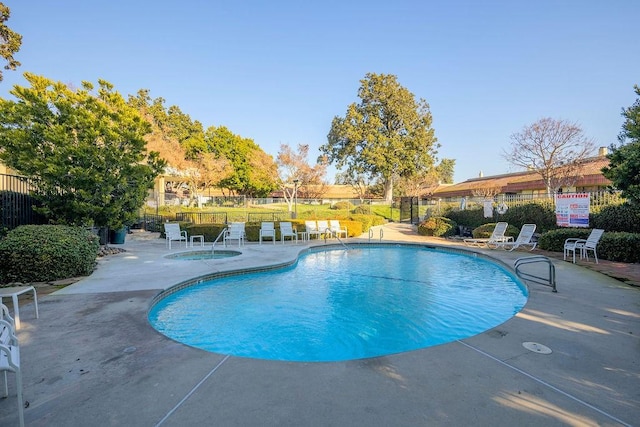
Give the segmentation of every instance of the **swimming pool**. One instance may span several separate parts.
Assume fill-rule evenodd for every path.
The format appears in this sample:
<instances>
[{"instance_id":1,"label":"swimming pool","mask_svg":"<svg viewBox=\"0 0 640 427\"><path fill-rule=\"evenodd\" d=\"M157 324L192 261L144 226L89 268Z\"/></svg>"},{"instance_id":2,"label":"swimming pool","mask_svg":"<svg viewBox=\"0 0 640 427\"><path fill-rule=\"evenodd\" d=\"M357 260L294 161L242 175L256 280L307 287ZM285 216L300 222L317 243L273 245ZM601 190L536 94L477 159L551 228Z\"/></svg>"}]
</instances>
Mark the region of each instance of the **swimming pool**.
<instances>
[{"instance_id":1,"label":"swimming pool","mask_svg":"<svg viewBox=\"0 0 640 427\"><path fill-rule=\"evenodd\" d=\"M476 255L411 245L364 245L353 249L308 250L294 265L285 268L224 277L185 287L159 299L149 310L149 321L158 331L179 342L213 352L238 356L287 361L340 361L387 355L441 344L472 336L503 323L523 308L527 298L526 288L505 268Z\"/></svg>"}]
</instances>

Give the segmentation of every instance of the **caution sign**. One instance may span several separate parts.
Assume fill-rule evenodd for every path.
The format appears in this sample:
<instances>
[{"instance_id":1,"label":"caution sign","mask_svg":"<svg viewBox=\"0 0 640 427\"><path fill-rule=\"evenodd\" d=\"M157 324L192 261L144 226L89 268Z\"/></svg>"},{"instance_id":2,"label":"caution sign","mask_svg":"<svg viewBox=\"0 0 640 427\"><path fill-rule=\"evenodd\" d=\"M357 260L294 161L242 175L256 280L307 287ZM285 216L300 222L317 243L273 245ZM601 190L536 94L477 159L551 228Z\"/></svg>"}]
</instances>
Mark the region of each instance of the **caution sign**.
<instances>
[{"instance_id":1,"label":"caution sign","mask_svg":"<svg viewBox=\"0 0 640 427\"><path fill-rule=\"evenodd\" d=\"M590 199L590 193L570 193L568 194L558 194L555 196L556 216L557 225L561 227L589 227Z\"/></svg>"}]
</instances>

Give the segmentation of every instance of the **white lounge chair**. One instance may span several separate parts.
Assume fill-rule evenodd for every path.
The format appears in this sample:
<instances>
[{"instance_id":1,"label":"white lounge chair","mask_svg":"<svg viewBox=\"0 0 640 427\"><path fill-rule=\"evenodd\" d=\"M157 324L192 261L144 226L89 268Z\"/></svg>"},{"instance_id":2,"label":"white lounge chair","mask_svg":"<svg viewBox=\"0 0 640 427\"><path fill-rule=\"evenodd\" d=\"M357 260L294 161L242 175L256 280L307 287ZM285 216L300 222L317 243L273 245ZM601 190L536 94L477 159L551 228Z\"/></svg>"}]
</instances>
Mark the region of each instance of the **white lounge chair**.
<instances>
[{"instance_id":1,"label":"white lounge chair","mask_svg":"<svg viewBox=\"0 0 640 427\"><path fill-rule=\"evenodd\" d=\"M245 231L245 222L231 222L228 228L225 232L223 236L223 243L225 248L228 241L233 240L237 240L239 247L244 245L246 236Z\"/></svg>"},{"instance_id":2,"label":"white lounge chair","mask_svg":"<svg viewBox=\"0 0 640 427\"><path fill-rule=\"evenodd\" d=\"M13 325L6 320L0 320L0 369L4 374L4 388L2 397L8 397L8 383L7 372L13 372L16 376L16 384L17 400L19 415L19 426L24 427L24 408L22 390L22 379L20 363L20 355L18 343Z\"/></svg>"},{"instance_id":3,"label":"white lounge chair","mask_svg":"<svg viewBox=\"0 0 640 427\"><path fill-rule=\"evenodd\" d=\"M604 232L604 229L593 229L587 239L571 238L565 240L563 252L565 261L569 252L573 252L573 263L576 263L576 251L580 251L580 258L588 258L588 250L593 252L596 263L598 263L598 259L596 249L598 243Z\"/></svg>"},{"instance_id":4,"label":"white lounge chair","mask_svg":"<svg viewBox=\"0 0 640 427\"><path fill-rule=\"evenodd\" d=\"M515 241L496 242L488 243L488 247L496 249L494 248L508 249L512 251L520 247L531 246L530 250L534 250L537 245L537 242L532 241L533 236L536 228L536 224L524 224L521 229L520 232Z\"/></svg>"},{"instance_id":5,"label":"white lounge chair","mask_svg":"<svg viewBox=\"0 0 640 427\"><path fill-rule=\"evenodd\" d=\"M284 244L285 240L287 237L291 238L291 241L295 240L296 244L298 241L298 237L297 233L295 229L293 229L292 224L291 222L280 222L280 231L282 243Z\"/></svg>"},{"instance_id":6,"label":"white lounge chair","mask_svg":"<svg viewBox=\"0 0 640 427\"><path fill-rule=\"evenodd\" d=\"M329 222L329 226L332 234L338 237L342 236L345 238L349 237L348 236L348 232L346 227L341 227L339 220L330 220Z\"/></svg>"},{"instance_id":7,"label":"white lounge chair","mask_svg":"<svg viewBox=\"0 0 640 427\"><path fill-rule=\"evenodd\" d=\"M316 235L319 239L322 233L320 230L316 222L317 221L305 221L305 230L309 239L313 236Z\"/></svg>"},{"instance_id":8,"label":"white lounge chair","mask_svg":"<svg viewBox=\"0 0 640 427\"><path fill-rule=\"evenodd\" d=\"M273 243L274 244L275 244L276 238L276 232L274 222L263 222L262 221L261 226L259 233L259 244L262 244L262 241L264 237L270 237Z\"/></svg>"},{"instance_id":9,"label":"white lounge chair","mask_svg":"<svg viewBox=\"0 0 640 427\"><path fill-rule=\"evenodd\" d=\"M186 249L187 245L187 240L188 240L186 231L181 231L178 223L164 223L165 236L167 244L171 250L171 241L180 241L184 240Z\"/></svg>"},{"instance_id":10,"label":"white lounge chair","mask_svg":"<svg viewBox=\"0 0 640 427\"><path fill-rule=\"evenodd\" d=\"M508 226L508 222L498 222L495 226L494 230L489 238L468 238L463 240L464 244L468 246L487 247L489 244L514 241L511 236L505 236Z\"/></svg>"}]
</instances>

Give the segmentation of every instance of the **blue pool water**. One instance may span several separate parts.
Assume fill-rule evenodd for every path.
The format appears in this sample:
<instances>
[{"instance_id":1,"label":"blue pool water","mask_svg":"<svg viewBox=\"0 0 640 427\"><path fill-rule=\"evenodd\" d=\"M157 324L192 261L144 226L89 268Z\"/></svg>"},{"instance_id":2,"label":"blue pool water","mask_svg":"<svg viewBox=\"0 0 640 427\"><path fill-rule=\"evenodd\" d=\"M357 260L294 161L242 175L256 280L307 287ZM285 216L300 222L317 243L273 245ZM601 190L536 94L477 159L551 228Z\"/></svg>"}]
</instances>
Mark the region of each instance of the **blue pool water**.
<instances>
[{"instance_id":1,"label":"blue pool water","mask_svg":"<svg viewBox=\"0 0 640 427\"><path fill-rule=\"evenodd\" d=\"M225 277L182 289L162 299L150 309L149 318L152 325L163 334L182 343L217 353L265 359L293 361L339 361L386 355L428 347L472 336L503 323L521 310L527 300L527 290L508 271L496 264L474 256L419 247L388 246L384 247L366 247L347 250L338 249L310 252L302 256L295 266L283 269Z\"/></svg>"}]
</instances>

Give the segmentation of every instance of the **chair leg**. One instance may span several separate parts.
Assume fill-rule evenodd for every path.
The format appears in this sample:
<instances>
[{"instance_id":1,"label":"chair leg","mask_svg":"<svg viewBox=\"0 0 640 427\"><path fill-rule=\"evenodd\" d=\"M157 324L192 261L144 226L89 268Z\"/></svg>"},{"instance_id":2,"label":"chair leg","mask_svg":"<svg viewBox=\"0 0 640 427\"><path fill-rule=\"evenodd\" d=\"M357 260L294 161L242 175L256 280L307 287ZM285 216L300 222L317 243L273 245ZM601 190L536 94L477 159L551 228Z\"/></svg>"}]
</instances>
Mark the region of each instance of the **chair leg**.
<instances>
[{"instance_id":1,"label":"chair leg","mask_svg":"<svg viewBox=\"0 0 640 427\"><path fill-rule=\"evenodd\" d=\"M4 392L2 397L4 398L8 396L8 384L7 371L5 371L3 372L4 376Z\"/></svg>"},{"instance_id":2,"label":"chair leg","mask_svg":"<svg viewBox=\"0 0 640 427\"><path fill-rule=\"evenodd\" d=\"M17 397L19 416L19 423L20 427L24 427L24 407L22 391L22 380L20 368L15 371L16 377Z\"/></svg>"}]
</instances>

